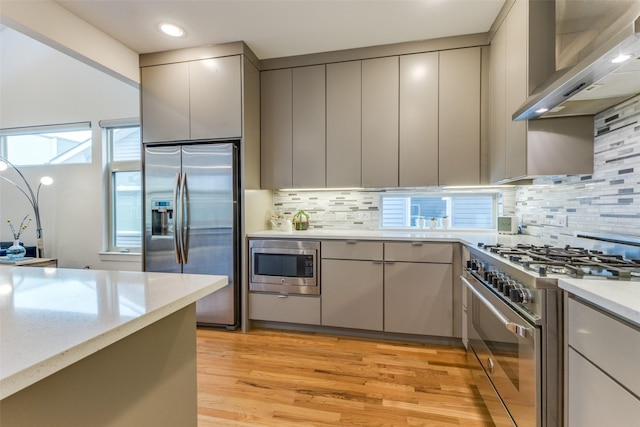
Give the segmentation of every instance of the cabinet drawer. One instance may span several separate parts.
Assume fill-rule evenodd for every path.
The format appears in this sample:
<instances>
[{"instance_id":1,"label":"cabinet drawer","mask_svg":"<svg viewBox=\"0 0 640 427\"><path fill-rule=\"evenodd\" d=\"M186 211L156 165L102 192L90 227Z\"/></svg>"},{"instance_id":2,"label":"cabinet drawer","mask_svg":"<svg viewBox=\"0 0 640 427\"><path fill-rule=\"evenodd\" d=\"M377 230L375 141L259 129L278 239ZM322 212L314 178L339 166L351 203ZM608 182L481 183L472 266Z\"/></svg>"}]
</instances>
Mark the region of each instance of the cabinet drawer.
<instances>
[{"instance_id":1,"label":"cabinet drawer","mask_svg":"<svg viewBox=\"0 0 640 427\"><path fill-rule=\"evenodd\" d=\"M640 395L640 369L633 369L640 359L640 330L616 320L610 316L570 298L568 302L568 344L582 354L589 360L637 395Z\"/></svg>"},{"instance_id":2,"label":"cabinet drawer","mask_svg":"<svg viewBox=\"0 0 640 427\"><path fill-rule=\"evenodd\" d=\"M393 243L385 243L385 261L392 261L421 262L436 263L452 263L453 248L451 244L426 243L420 242L395 242Z\"/></svg>"},{"instance_id":3,"label":"cabinet drawer","mask_svg":"<svg viewBox=\"0 0 640 427\"><path fill-rule=\"evenodd\" d=\"M347 240L345 241L322 241L321 248L322 258L361 260L383 260L383 243L381 242Z\"/></svg>"},{"instance_id":4,"label":"cabinet drawer","mask_svg":"<svg viewBox=\"0 0 640 427\"><path fill-rule=\"evenodd\" d=\"M249 318L255 320L260 320L292 323L320 325L320 297L314 297L283 295L255 293L249 293Z\"/></svg>"}]
</instances>

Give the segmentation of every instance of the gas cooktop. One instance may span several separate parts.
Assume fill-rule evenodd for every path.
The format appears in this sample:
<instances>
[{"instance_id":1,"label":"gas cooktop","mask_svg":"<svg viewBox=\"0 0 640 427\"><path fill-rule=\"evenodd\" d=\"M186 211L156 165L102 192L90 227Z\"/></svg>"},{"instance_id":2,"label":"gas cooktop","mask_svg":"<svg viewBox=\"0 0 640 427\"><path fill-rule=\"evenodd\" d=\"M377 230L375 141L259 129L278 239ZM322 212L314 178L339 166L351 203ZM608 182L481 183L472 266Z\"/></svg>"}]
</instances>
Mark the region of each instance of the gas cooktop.
<instances>
[{"instance_id":1,"label":"gas cooktop","mask_svg":"<svg viewBox=\"0 0 640 427\"><path fill-rule=\"evenodd\" d=\"M601 251L569 246L561 247L555 247L548 245L539 246L527 244L519 244L515 246L505 246L501 244L488 245L479 242L478 247L486 250L537 274L541 277L545 277L550 274L566 275L573 278L600 277L615 280L640 280L640 259L627 259L620 255L605 253Z\"/></svg>"}]
</instances>

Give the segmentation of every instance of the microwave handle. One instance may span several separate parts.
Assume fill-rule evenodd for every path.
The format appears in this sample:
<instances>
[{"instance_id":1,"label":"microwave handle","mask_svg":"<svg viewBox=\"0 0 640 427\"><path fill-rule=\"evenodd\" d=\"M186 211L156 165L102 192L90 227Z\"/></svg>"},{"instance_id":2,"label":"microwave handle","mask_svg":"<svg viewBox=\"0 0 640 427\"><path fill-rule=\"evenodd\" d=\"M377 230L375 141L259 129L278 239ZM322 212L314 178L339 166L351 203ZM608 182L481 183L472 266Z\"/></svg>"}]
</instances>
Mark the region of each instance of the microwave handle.
<instances>
[{"instance_id":1,"label":"microwave handle","mask_svg":"<svg viewBox=\"0 0 640 427\"><path fill-rule=\"evenodd\" d=\"M460 278L465 284L488 309L504 324L505 328L514 334L526 339L529 335L529 328L510 321L479 292L464 276L460 276Z\"/></svg>"}]
</instances>

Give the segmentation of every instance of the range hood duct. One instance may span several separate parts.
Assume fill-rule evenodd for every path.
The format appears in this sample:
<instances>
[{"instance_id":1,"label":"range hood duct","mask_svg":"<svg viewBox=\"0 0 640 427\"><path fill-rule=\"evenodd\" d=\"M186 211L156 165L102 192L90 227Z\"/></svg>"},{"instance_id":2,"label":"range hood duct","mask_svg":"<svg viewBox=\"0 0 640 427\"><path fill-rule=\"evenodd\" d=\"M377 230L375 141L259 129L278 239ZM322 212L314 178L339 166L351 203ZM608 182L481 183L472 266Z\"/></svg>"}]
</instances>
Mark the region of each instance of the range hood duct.
<instances>
[{"instance_id":1,"label":"range hood duct","mask_svg":"<svg viewBox=\"0 0 640 427\"><path fill-rule=\"evenodd\" d=\"M636 19L631 20L628 13L615 23L621 28L606 42L594 49L575 65L567 69L559 70L543 83L512 116L512 120L538 119L536 118L594 115L618 104L640 93L640 18L637 6L630 15ZM622 54L632 55L630 59L624 63L612 63L611 60Z\"/></svg>"}]
</instances>

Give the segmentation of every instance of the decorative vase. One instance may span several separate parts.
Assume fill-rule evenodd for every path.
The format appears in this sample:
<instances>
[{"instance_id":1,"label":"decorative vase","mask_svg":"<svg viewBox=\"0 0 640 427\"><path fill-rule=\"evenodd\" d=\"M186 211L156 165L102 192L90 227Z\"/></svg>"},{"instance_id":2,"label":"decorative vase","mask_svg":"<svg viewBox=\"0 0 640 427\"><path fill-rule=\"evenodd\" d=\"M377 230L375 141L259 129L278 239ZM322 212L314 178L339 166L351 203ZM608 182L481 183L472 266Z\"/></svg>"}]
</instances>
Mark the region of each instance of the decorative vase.
<instances>
[{"instance_id":1,"label":"decorative vase","mask_svg":"<svg viewBox=\"0 0 640 427\"><path fill-rule=\"evenodd\" d=\"M417 228L421 228L419 229L425 228L426 224L426 222L425 218L419 217L418 217L416 222Z\"/></svg>"},{"instance_id":2,"label":"decorative vase","mask_svg":"<svg viewBox=\"0 0 640 427\"><path fill-rule=\"evenodd\" d=\"M20 242L17 238L13 244L13 245L6 249L6 255L9 260L16 260L21 259L25 256L26 252L26 250L21 244L20 246Z\"/></svg>"},{"instance_id":3,"label":"decorative vase","mask_svg":"<svg viewBox=\"0 0 640 427\"><path fill-rule=\"evenodd\" d=\"M437 227L437 220L433 219L431 219L429 223L430 228L432 229L436 229Z\"/></svg>"},{"instance_id":4,"label":"decorative vase","mask_svg":"<svg viewBox=\"0 0 640 427\"><path fill-rule=\"evenodd\" d=\"M442 228L444 229L448 229L449 227L449 218L447 217L443 217L441 220Z\"/></svg>"}]
</instances>

